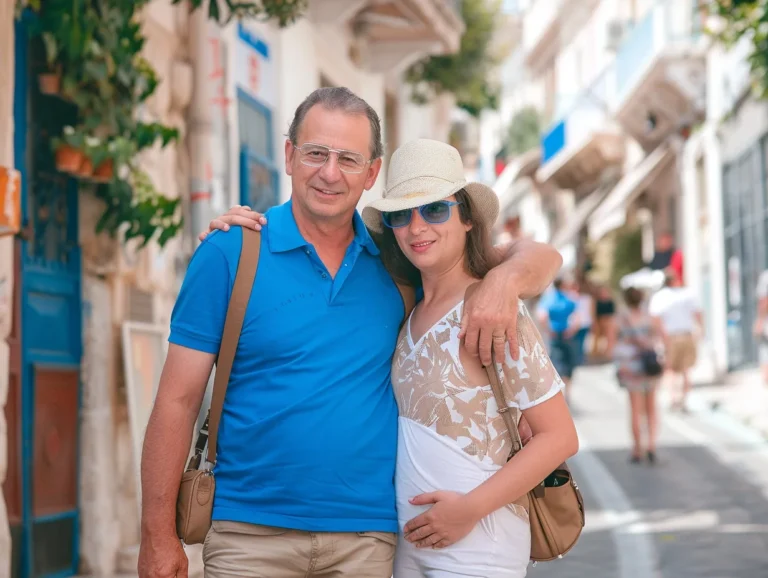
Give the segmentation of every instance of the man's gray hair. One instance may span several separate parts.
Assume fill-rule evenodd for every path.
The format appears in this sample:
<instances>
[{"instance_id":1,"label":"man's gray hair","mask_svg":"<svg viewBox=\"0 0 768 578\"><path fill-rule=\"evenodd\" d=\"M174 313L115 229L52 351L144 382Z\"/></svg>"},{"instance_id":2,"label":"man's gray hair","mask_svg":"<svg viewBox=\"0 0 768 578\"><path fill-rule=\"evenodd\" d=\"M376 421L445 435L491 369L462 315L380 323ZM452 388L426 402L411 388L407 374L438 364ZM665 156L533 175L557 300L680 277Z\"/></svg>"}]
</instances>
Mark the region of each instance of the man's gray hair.
<instances>
[{"instance_id":1,"label":"man's gray hair","mask_svg":"<svg viewBox=\"0 0 768 578\"><path fill-rule=\"evenodd\" d=\"M371 160L383 157L383 144L381 138L381 123L378 115L374 109L364 100L345 87L327 87L314 90L297 108L289 129L288 136L293 145L298 145L297 141L299 129L307 114L312 107L318 104L329 110L339 110L349 114L357 114L364 115L369 119L371 130Z\"/></svg>"}]
</instances>

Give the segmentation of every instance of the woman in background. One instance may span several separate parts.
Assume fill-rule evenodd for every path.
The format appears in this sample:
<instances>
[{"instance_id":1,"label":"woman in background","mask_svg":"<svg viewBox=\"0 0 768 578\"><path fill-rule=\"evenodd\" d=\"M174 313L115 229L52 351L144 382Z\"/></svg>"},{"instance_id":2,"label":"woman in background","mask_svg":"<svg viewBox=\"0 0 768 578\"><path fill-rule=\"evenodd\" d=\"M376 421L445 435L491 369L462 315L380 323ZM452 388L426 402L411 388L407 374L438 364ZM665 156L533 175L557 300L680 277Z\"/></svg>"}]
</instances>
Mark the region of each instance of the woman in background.
<instances>
[{"instance_id":1,"label":"woman in background","mask_svg":"<svg viewBox=\"0 0 768 578\"><path fill-rule=\"evenodd\" d=\"M637 288L627 288L623 295L627 309L618 315L618 338L614 351L614 359L617 365L619 384L629 393L631 413L631 429L634 443L630 459L631 463L640 463L645 456L652 465L656 460L657 417L655 392L660 377L647 375L642 352L654 349L654 345L659 336L655 334L654 324L651 317L643 306L644 294ZM646 432L645 441L642 435L643 428Z\"/></svg>"}]
</instances>

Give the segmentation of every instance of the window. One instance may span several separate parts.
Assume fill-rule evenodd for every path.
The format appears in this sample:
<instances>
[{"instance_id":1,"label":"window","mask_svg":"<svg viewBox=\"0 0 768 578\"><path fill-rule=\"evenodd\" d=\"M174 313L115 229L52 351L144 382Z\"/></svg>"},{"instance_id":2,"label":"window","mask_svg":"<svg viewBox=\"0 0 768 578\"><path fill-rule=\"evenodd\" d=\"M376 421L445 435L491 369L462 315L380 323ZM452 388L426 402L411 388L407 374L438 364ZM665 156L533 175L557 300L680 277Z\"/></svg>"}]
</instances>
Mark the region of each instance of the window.
<instances>
[{"instance_id":1,"label":"window","mask_svg":"<svg viewBox=\"0 0 768 578\"><path fill-rule=\"evenodd\" d=\"M241 91L238 91L238 119L240 138L240 203L262 213L279 202L279 180L277 167L275 163L272 135L273 129L271 111L266 107Z\"/></svg>"}]
</instances>

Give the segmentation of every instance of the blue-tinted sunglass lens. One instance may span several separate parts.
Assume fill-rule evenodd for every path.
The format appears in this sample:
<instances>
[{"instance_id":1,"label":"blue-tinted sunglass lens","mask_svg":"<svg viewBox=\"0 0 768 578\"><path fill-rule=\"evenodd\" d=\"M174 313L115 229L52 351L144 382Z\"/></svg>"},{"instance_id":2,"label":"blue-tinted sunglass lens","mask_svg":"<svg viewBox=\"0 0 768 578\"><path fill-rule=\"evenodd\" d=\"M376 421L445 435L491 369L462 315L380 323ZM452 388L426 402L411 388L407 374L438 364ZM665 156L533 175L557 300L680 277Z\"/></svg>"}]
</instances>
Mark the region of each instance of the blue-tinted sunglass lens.
<instances>
[{"instance_id":1,"label":"blue-tinted sunglass lens","mask_svg":"<svg viewBox=\"0 0 768 578\"><path fill-rule=\"evenodd\" d=\"M412 213L411 209L405 210L387 212L383 212L382 217L385 224L386 225L392 228L398 228L407 225L410 221Z\"/></svg>"},{"instance_id":2,"label":"blue-tinted sunglass lens","mask_svg":"<svg viewBox=\"0 0 768 578\"><path fill-rule=\"evenodd\" d=\"M448 220L450 216L450 207L445 201L437 201L423 206L420 210L422 216L426 222L434 224L442 223Z\"/></svg>"}]
</instances>

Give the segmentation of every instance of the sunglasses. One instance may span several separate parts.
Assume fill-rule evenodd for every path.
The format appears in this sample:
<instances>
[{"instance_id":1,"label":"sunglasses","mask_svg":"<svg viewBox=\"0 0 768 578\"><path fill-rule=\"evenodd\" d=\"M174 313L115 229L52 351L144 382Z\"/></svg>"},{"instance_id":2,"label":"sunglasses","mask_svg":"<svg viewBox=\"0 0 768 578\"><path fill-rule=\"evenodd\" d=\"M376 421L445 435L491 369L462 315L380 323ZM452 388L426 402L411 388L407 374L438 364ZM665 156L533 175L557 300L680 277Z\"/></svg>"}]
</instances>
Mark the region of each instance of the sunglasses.
<instances>
[{"instance_id":1,"label":"sunglasses","mask_svg":"<svg viewBox=\"0 0 768 578\"><path fill-rule=\"evenodd\" d=\"M400 228L409 225L412 219L413 211L418 210L423 220L429 224L439 224L448 221L451 215L451 207L460 204L459 202L441 200L418 207L415 209L409 209L387 212L382 212L382 220L385 225L390 228Z\"/></svg>"}]
</instances>

